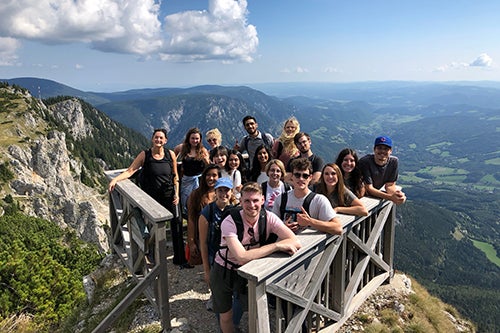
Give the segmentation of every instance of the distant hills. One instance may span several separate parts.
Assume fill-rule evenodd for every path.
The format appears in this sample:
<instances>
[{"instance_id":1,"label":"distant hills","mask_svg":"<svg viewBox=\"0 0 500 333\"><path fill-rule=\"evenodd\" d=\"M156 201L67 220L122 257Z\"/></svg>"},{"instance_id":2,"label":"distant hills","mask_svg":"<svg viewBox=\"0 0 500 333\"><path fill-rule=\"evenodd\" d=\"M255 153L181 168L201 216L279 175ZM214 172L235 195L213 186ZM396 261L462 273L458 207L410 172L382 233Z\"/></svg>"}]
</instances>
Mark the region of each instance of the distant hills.
<instances>
[{"instance_id":1,"label":"distant hills","mask_svg":"<svg viewBox=\"0 0 500 333\"><path fill-rule=\"evenodd\" d=\"M381 134L391 135L395 143L394 154L400 158L400 183L410 200L398 210L395 261L396 268L410 273L428 288L478 323L480 332L497 332L500 325L498 304L500 300L500 267L487 259L481 249L475 247L472 240L492 245L500 253L500 230L498 226L500 211L500 84L492 82L429 83L421 82L374 82L343 84L273 84L244 87L201 86L189 88L140 89L110 93L84 92L47 80L24 78L6 81L28 88L34 96L45 98L58 95L78 96L124 125L138 131L148 139L154 127L166 127L169 132L169 147L181 143L188 128L196 126L204 132L215 126L223 133L224 144L230 146L244 134L241 119L248 114L256 116L260 129L278 136L283 121L292 114L299 119L302 129L312 135L312 149L327 161L334 161L338 151L345 147L356 148L361 156L371 151L374 137Z\"/></svg>"}]
</instances>

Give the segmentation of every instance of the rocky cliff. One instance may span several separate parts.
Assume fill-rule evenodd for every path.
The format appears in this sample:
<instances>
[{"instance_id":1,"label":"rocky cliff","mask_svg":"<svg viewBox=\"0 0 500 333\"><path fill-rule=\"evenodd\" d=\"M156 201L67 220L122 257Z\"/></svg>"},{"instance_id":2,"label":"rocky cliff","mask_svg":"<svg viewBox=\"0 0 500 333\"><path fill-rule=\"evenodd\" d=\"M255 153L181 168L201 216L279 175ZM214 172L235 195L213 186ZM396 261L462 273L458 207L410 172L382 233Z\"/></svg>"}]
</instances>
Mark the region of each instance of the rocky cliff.
<instances>
[{"instance_id":1,"label":"rocky cliff","mask_svg":"<svg viewBox=\"0 0 500 333\"><path fill-rule=\"evenodd\" d=\"M0 91L0 111L2 120L0 126L0 144L1 160L14 174L14 179L0 189L1 198L10 193L19 203L24 213L53 221L62 227L74 229L81 239L96 244L101 251L108 251L107 237L105 230L108 222L106 196L95 189L81 183L82 172L90 173L80 159L73 155L67 139L69 134L71 141L76 142L93 135L94 128L83 115L81 102L76 99L70 99L48 107L24 90L12 87L2 87Z\"/></svg>"}]
</instances>

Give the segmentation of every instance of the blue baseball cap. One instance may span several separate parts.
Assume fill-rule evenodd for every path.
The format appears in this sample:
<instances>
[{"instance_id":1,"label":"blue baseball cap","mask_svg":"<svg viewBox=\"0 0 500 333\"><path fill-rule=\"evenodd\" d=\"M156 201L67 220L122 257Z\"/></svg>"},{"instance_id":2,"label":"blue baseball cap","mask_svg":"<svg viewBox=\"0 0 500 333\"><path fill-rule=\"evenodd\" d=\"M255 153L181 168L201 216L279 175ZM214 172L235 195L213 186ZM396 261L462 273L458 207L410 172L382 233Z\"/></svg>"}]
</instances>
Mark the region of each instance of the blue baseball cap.
<instances>
[{"instance_id":1,"label":"blue baseball cap","mask_svg":"<svg viewBox=\"0 0 500 333\"><path fill-rule=\"evenodd\" d=\"M388 148L392 148L392 141L390 137L386 136L380 136L375 139L374 147L375 146L380 145L384 145L390 147Z\"/></svg>"},{"instance_id":2,"label":"blue baseball cap","mask_svg":"<svg viewBox=\"0 0 500 333\"><path fill-rule=\"evenodd\" d=\"M233 185L232 180L226 177L222 177L217 180L214 188L216 189L220 187L225 187L231 189L233 189Z\"/></svg>"}]
</instances>

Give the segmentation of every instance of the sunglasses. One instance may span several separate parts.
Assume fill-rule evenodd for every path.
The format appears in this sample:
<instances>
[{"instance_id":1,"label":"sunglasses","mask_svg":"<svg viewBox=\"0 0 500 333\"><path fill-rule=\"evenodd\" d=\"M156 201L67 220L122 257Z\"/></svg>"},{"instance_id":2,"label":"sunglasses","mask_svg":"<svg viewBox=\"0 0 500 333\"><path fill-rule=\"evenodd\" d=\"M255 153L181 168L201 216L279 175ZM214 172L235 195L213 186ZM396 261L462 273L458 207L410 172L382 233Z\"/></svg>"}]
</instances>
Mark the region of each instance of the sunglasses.
<instances>
[{"instance_id":1,"label":"sunglasses","mask_svg":"<svg viewBox=\"0 0 500 333\"><path fill-rule=\"evenodd\" d=\"M248 230L248 234L249 234L251 238L250 241L250 245L254 245L258 243L257 242L255 238L254 230L253 228L249 228Z\"/></svg>"},{"instance_id":2,"label":"sunglasses","mask_svg":"<svg viewBox=\"0 0 500 333\"><path fill-rule=\"evenodd\" d=\"M303 173L295 172L294 174L293 172L293 176L296 178L299 178L308 179L311 175L307 173Z\"/></svg>"},{"instance_id":3,"label":"sunglasses","mask_svg":"<svg viewBox=\"0 0 500 333\"><path fill-rule=\"evenodd\" d=\"M213 138L209 138L208 140L207 138L207 142L217 142L217 139Z\"/></svg>"}]
</instances>

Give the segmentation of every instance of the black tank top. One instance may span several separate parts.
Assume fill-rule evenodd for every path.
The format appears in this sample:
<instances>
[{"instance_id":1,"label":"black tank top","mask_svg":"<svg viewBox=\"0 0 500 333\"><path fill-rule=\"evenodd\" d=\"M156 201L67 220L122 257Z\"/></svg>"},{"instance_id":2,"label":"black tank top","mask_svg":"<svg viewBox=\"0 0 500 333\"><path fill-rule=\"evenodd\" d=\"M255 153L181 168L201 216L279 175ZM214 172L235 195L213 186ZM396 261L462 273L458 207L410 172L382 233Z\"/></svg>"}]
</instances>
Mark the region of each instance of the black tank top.
<instances>
[{"instance_id":1,"label":"black tank top","mask_svg":"<svg viewBox=\"0 0 500 333\"><path fill-rule=\"evenodd\" d=\"M166 194L172 194L168 192L173 192L173 179L174 175L173 170L173 161L171 155L170 150L165 150L164 157L159 160L153 158L151 149L145 150L145 158L143 166L141 170L140 183L140 187L147 193L155 199L164 198Z\"/></svg>"},{"instance_id":2,"label":"black tank top","mask_svg":"<svg viewBox=\"0 0 500 333\"><path fill-rule=\"evenodd\" d=\"M205 162L202 160L197 159L193 157L188 156L184 156L182 160L183 175L188 176L195 176L200 175L203 171L205 167Z\"/></svg>"}]
</instances>

